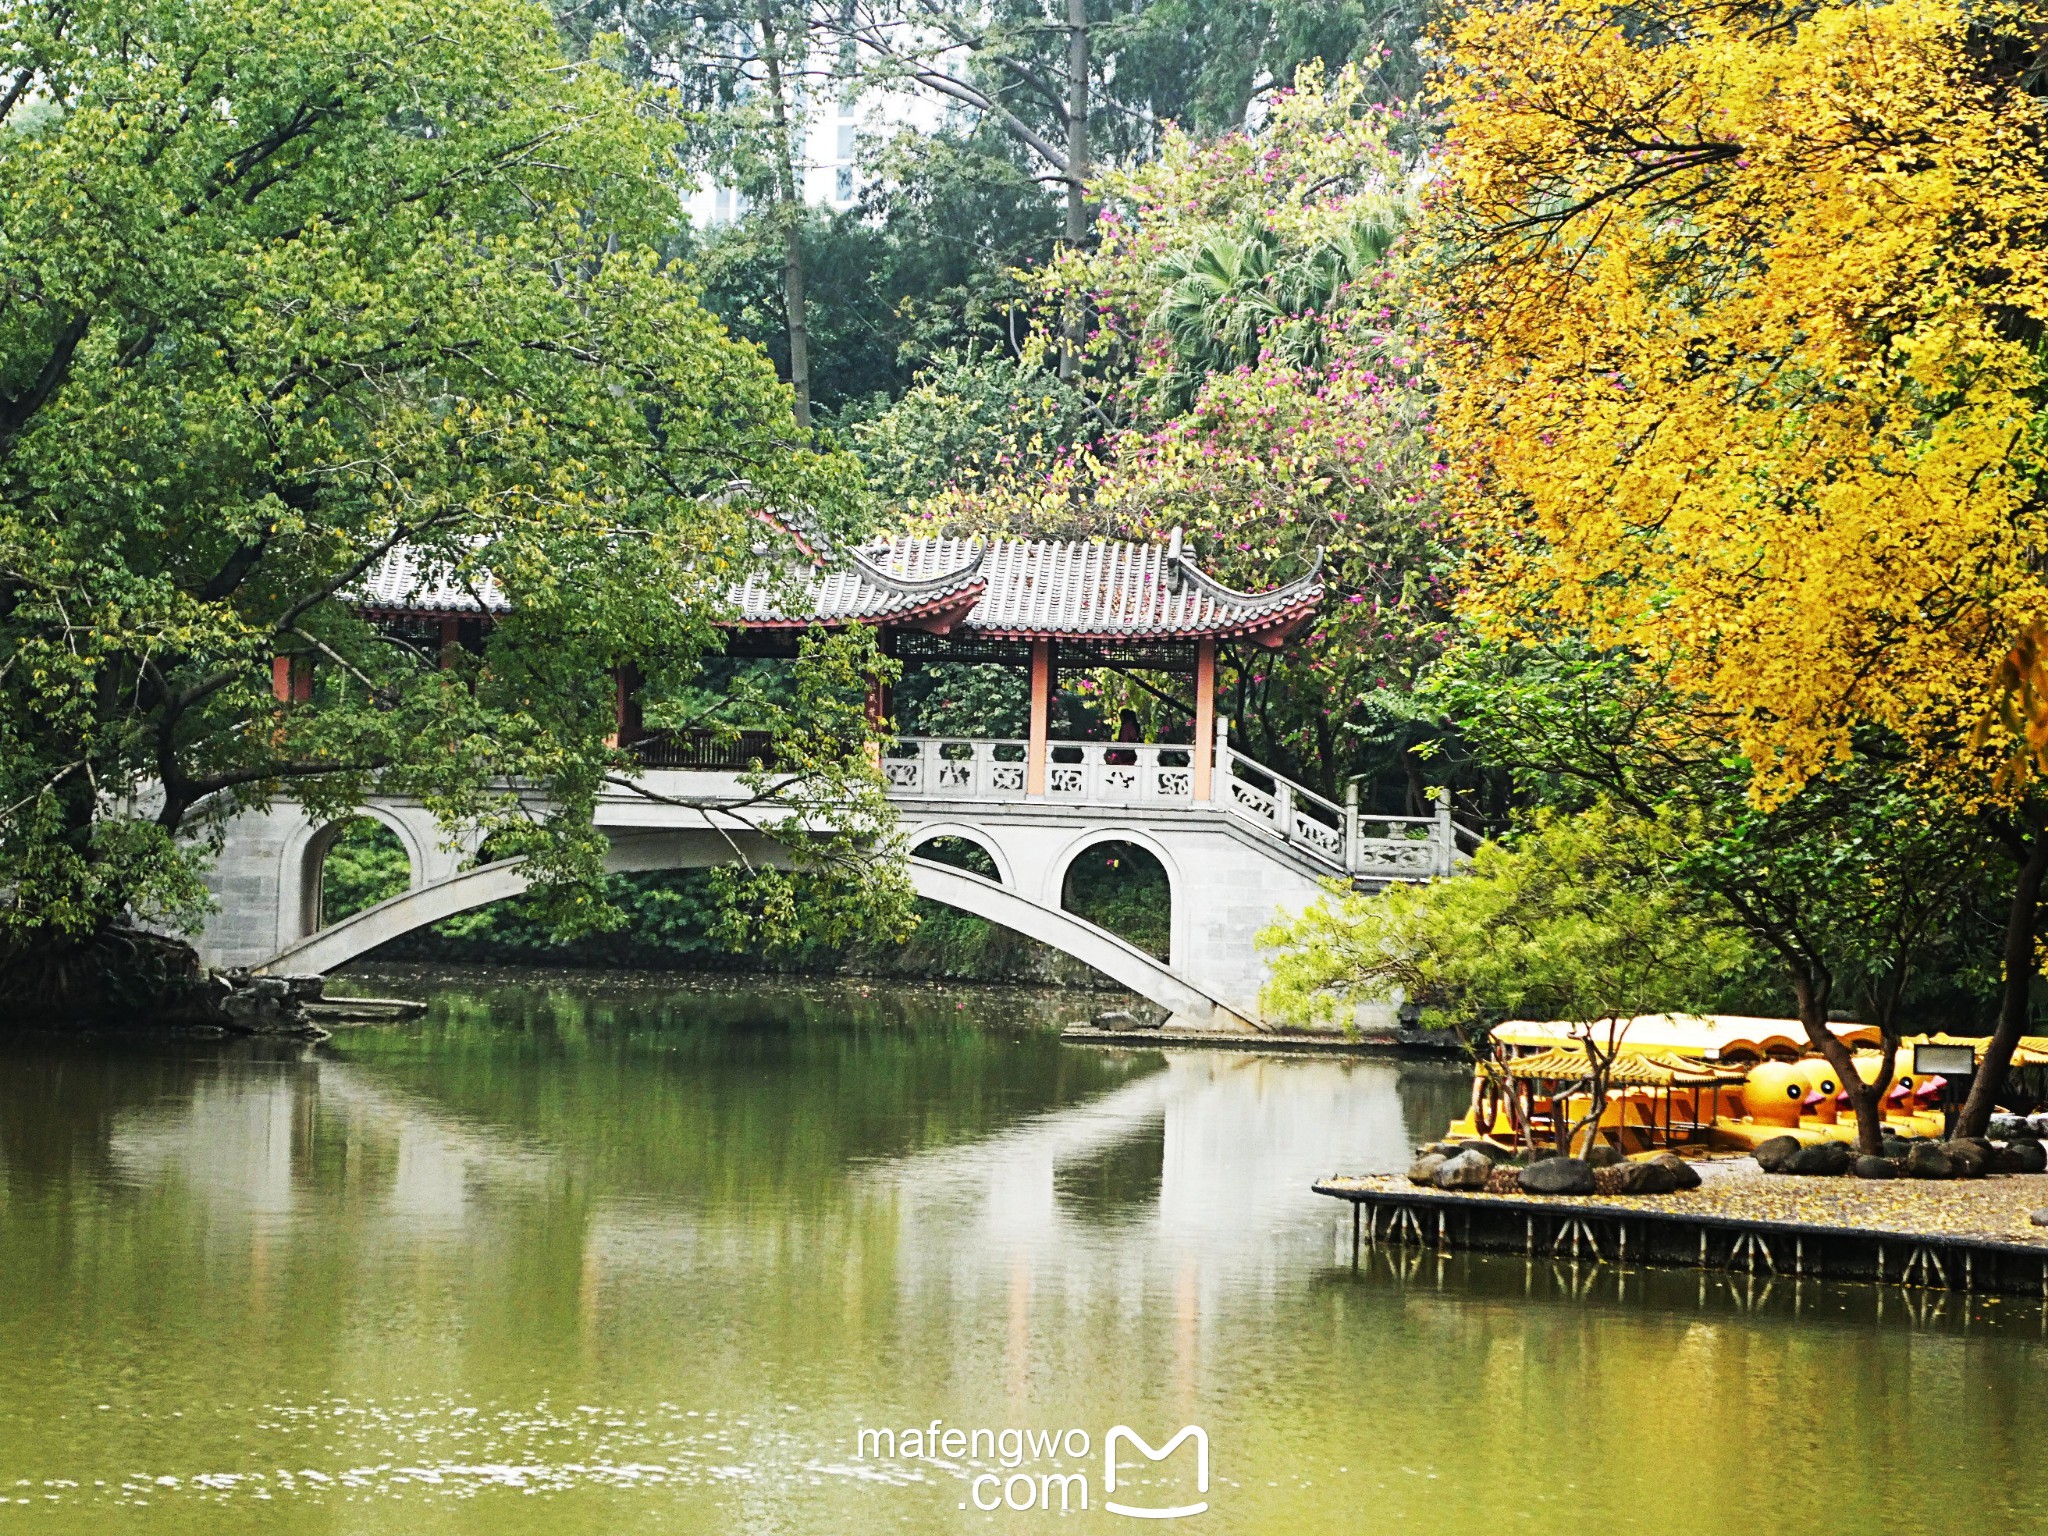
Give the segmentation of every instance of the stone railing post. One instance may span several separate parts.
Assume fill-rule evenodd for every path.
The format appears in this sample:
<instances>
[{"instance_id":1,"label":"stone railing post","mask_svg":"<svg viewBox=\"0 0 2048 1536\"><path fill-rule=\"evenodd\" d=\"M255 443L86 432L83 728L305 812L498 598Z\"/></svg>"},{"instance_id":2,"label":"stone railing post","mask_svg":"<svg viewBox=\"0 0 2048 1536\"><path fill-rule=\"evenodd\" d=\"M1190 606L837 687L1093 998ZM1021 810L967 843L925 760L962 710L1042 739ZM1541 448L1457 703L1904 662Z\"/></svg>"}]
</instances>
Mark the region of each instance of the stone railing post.
<instances>
[{"instance_id":1,"label":"stone railing post","mask_svg":"<svg viewBox=\"0 0 2048 1536\"><path fill-rule=\"evenodd\" d=\"M1436 799L1434 835L1435 873L1441 876L1449 876L1455 868L1455 845L1452 818L1451 789L1447 786L1439 789Z\"/></svg>"},{"instance_id":2,"label":"stone railing post","mask_svg":"<svg viewBox=\"0 0 2048 1536\"><path fill-rule=\"evenodd\" d=\"M1292 841L1293 820L1292 807L1292 787L1288 781L1274 774L1273 814L1276 830L1283 841Z\"/></svg>"},{"instance_id":3,"label":"stone railing post","mask_svg":"<svg viewBox=\"0 0 2048 1536\"><path fill-rule=\"evenodd\" d=\"M1343 863L1346 874L1355 874L1360 866L1358 857L1360 824L1358 779L1352 778L1346 781L1345 794Z\"/></svg>"},{"instance_id":4,"label":"stone railing post","mask_svg":"<svg viewBox=\"0 0 2048 1536\"><path fill-rule=\"evenodd\" d=\"M1232 774L1229 743L1229 717L1219 715L1215 719L1212 797L1229 809L1234 803L1234 797L1230 788Z\"/></svg>"}]
</instances>

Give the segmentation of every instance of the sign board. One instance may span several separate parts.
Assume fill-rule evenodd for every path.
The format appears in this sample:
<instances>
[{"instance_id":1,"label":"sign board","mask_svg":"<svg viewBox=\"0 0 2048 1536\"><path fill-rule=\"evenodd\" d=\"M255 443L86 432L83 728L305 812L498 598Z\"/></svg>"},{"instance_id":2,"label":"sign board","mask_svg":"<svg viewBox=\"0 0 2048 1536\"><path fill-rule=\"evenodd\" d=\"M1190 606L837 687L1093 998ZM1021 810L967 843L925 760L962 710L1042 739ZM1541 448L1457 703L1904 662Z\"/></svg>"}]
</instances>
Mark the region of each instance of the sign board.
<instances>
[{"instance_id":1,"label":"sign board","mask_svg":"<svg viewBox=\"0 0 2048 1536\"><path fill-rule=\"evenodd\" d=\"M1939 1075L1946 1077L1965 1077L1974 1075L1976 1068L1976 1054L1973 1046L1918 1043L1913 1047L1913 1072L1916 1077Z\"/></svg>"}]
</instances>

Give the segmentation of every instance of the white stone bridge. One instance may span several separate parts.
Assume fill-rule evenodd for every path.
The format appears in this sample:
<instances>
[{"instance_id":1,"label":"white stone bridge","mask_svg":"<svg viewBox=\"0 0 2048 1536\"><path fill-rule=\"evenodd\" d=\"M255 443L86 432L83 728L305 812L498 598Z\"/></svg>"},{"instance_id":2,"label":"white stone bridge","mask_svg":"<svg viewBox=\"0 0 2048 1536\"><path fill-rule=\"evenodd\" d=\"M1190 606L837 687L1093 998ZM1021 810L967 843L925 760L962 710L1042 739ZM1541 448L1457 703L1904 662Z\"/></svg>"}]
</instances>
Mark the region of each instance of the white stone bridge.
<instances>
[{"instance_id":1,"label":"white stone bridge","mask_svg":"<svg viewBox=\"0 0 2048 1536\"><path fill-rule=\"evenodd\" d=\"M902 739L883 759L919 895L1000 924L1073 956L1189 1023L1226 1026L1256 1022L1263 970L1254 939L1258 930L1314 900L1324 879L1343 876L1366 882L1426 879L1452 870L1457 836L1446 804L1432 818L1364 817L1268 771L1229 748L1223 728L1209 754L1217 795L1207 802L1194 799L1193 747L1048 741L1043 794L1026 793L1026 741ZM233 821L211 880L220 905L199 940L208 963L280 973L325 972L418 928L518 893L528 884L517 859L477 865L416 802L377 797L361 810L396 833L411 865L407 891L329 926L320 921L323 863L341 823L321 827L289 803ZM756 797L734 770L651 766L640 781L647 794L616 788L601 801L596 820L612 841L608 868L617 872L703 867L744 857L772 865L782 858L771 839L751 827L764 813L738 807ZM1171 897L1168 954L1156 957L1062 907L1068 871L1078 857L1109 842L1148 850L1164 871ZM993 880L924 856L935 838L959 839L985 850L997 874Z\"/></svg>"},{"instance_id":2,"label":"white stone bridge","mask_svg":"<svg viewBox=\"0 0 2048 1536\"><path fill-rule=\"evenodd\" d=\"M1429 817L1361 817L1235 752L1217 708L1219 646L1254 660L1312 625L1324 592L1320 560L1294 582L1262 592L1239 592L1201 571L1175 534L1167 543L981 541L904 535L860 549L825 550L814 535L795 536L797 581L758 576L732 592L728 647L733 656L792 657L805 630L869 626L908 672L927 665L1007 665L1029 670L1029 733L1020 740L899 738L880 762L911 851L910 873L920 895L991 920L1072 955L1192 1024L1256 1023L1263 971L1255 934L1313 901L1326 878L1385 883L1450 874L1459 852L1447 800ZM395 831L411 862L406 892L328 927L320 914L321 869L339 826L319 827L289 803L233 822L212 880L220 907L200 939L209 963L279 972L326 971L417 928L520 892L527 882L517 860L474 865L473 849L451 844L420 805L376 798L363 811ZM742 808L757 798L740 774L761 746L645 732L636 672L620 667L616 737L646 765L637 787L618 786L597 807L614 872L703 867L742 858L774 864L780 851L757 827L779 813ZM461 581L399 549L351 597L362 615L422 645L486 645L490 627L511 602L491 577ZM1170 890L1170 944L1153 956L1063 908L1068 872L1078 857L1108 842L1137 845L1159 862ZM1184 700L1140 679L1135 686L1184 714L1172 730L1194 744L1057 740L1050 733L1061 668L1147 675L1191 685ZM976 844L989 855L993 880L926 856L940 837ZM278 658L279 699L310 703L313 656ZM878 722L894 712L878 681L869 702Z\"/></svg>"}]
</instances>

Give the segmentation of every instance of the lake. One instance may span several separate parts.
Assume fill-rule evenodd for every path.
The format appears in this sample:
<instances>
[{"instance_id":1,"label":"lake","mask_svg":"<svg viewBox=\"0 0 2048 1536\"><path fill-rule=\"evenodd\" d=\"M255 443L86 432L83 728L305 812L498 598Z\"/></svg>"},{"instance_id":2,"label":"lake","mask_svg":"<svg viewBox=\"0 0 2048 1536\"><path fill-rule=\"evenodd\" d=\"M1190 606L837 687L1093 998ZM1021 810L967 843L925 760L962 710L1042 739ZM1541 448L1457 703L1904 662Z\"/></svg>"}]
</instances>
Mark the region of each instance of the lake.
<instances>
[{"instance_id":1,"label":"lake","mask_svg":"<svg viewBox=\"0 0 2048 1536\"><path fill-rule=\"evenodd\" d=\"M1447 1536L1514 1531L1793 1533L2048 1530L2048 1460L2038 1450L2048 1358L2043 1309L2011 1297L1935 1300L1900 1290L1379 1250L1353 1267L1348 1209L1308 1192L1318 1175L1399 1169L1465 1097L1464 1075L1440 1064L1064 1047L1056 1026L1098 1004L1054 995L905 987L497 976L435 981L426 1020L340 1032L327 1044L15 1039L0 1045L0 1530L63 1532L916 1533L1146 1530ZM1104 1440L1121 1425L1158 1450L1185 1425L1207 1437L1209 1488L1196 1490L1194 1441L1155 1462L1123 1440L1115 1490L1106 1487ZM1106 1507L1206 1510L1143 1523Z\"/></svg>"}]
</instances>

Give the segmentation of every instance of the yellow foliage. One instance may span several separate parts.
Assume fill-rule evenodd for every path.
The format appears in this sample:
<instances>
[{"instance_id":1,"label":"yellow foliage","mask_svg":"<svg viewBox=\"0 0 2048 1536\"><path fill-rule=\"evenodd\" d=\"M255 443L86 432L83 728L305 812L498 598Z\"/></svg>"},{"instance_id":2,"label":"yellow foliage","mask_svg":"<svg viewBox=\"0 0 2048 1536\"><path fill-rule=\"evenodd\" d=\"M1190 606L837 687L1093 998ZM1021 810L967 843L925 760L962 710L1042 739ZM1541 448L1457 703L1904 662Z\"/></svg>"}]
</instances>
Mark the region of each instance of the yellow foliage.
<instances>
[{"instance_id":1,"label":"yellow foliage","mask_svg":"<svg viewBox=\"0 0 2048 1536\"><path fill-rule=\"evenodd\" d=\"M2042 320L2048 316L2048 116L2023 86L2033 18L1932 0L1781 10L1731 4L1610 8L1591 0L1479 0L1450 27L1447 161L1430 201L1427 263L1453 334L1440 351L1442 441L1458 474L1451 494L1475 550L1468 601L1476 618L1500 634L1561 618L1603 644L1628 646L1719 715L1758 768L1761 796L1778 798L1844 755L1852 727L1873 720L1901 731L1938 768L1970 764L1995 667L2044 602L2041 473Z\"/></svg>"}]
</instances>

